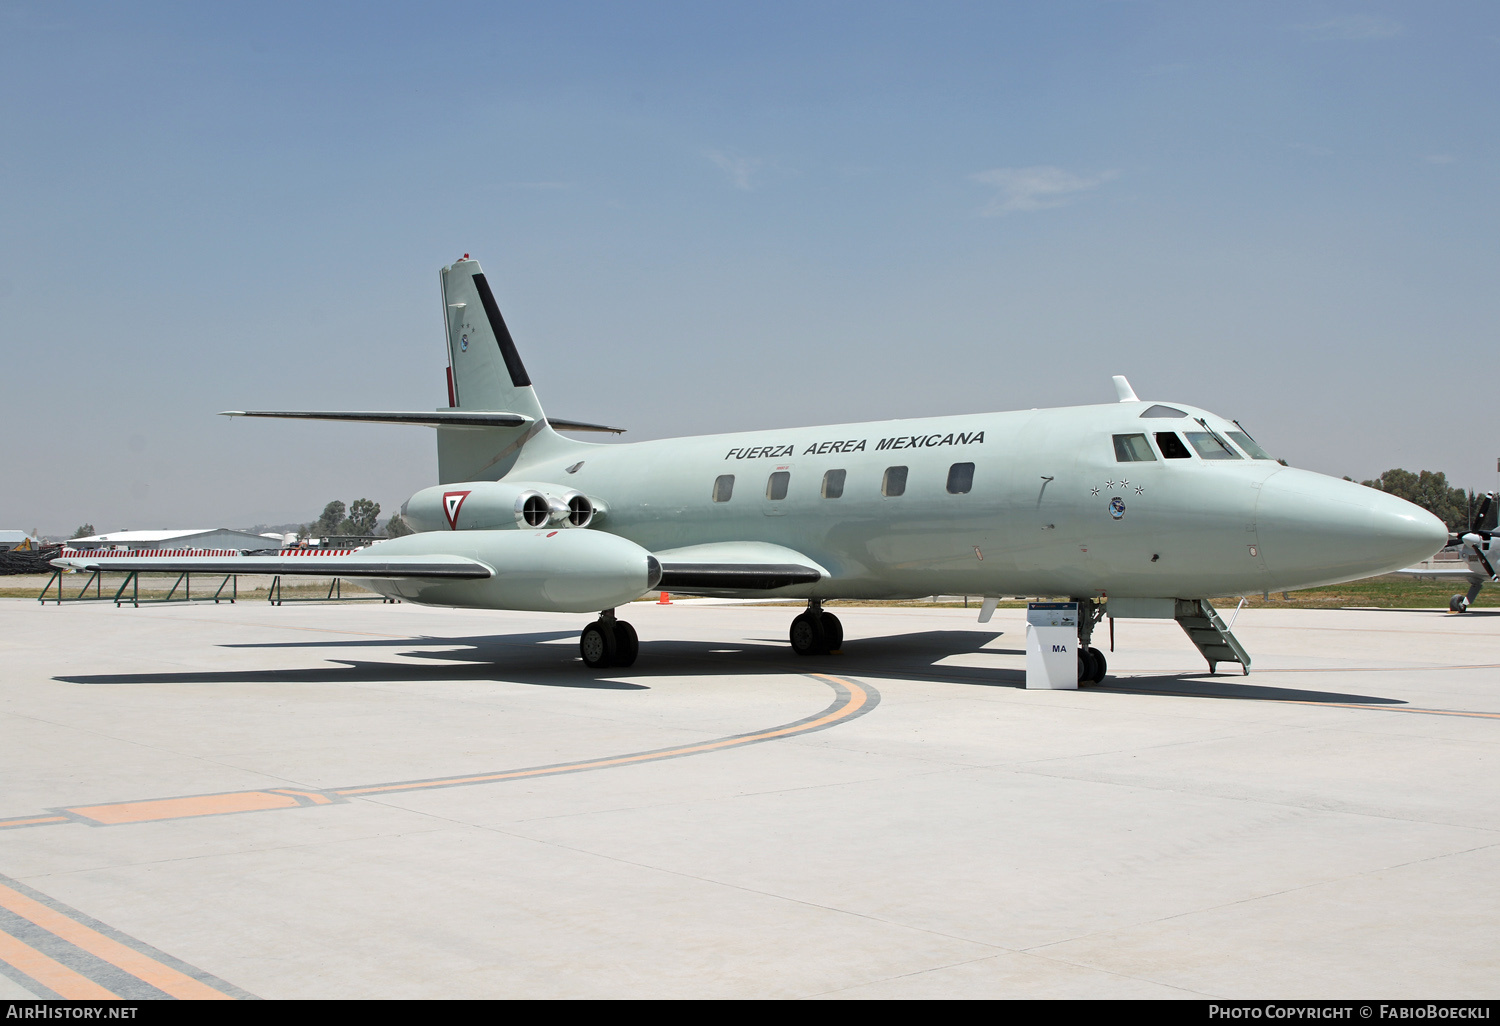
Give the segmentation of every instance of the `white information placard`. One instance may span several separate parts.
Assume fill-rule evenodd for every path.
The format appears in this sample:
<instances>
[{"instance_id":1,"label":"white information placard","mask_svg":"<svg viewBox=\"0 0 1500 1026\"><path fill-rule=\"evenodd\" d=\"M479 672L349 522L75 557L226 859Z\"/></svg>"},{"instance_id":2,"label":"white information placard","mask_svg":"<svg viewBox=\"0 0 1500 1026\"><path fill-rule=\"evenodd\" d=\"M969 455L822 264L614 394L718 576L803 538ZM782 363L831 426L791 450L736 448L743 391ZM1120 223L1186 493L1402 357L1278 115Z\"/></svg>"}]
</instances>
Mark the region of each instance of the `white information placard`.
<instances>
[{"instance_id":1,"label":"white information placard","mask_svg":"<svg viewBox=\"0 0 1500 1026\"><path fill-rule=\"evenodd\" d=\"M1078 602L1035 602L1028 604L1026 646L1026 688L1031 689L1078 689Z\"/></svg>"}]
</instances>

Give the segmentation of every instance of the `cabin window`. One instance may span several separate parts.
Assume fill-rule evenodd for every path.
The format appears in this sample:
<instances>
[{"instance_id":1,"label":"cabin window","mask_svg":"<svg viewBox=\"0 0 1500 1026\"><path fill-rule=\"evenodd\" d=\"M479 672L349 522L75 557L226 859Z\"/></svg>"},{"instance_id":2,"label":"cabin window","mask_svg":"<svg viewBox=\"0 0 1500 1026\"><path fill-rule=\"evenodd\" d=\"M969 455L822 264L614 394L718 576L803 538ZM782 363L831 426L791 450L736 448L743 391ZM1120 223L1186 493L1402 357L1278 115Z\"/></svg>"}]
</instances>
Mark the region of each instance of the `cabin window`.
<instances>
[{"instance_id":1,"label":"cabin window","mask_svg":"<svg viewBox=\"0 0 1500 1026\"><path fill-rule=\"evenodd\" d=\"M1147 409L1140 415L1142 419L1159 418L1183 418L1189 416L1185 411L1162 405L1153 405Z\"/></svg>"},{"instance_id":2,"label":"cabin window","mask_svg":"<svg viewBox=\"0 0 1500 1026\"><path fill-rule=\"evenodd\" d=\"M1270 460L1274 459L1259 446L1248 434L1242 432L1228 432L1228 437L1237 443L1252 459L1263 460Z\"/></svg>"},{"instance_id":3,"label":"cabin window","mask_svg":"<svg viewBox=\"0 0 1500 1026\"><path fill-rule=\"evenodd\" d=\"M1166 459L1182 459L1191 458L1191 454L1180 438L1173 432L1156 432L1156 443Z\"/></svg>"},{"instance_id":4,"label":"cabin window","mask_svg":"<svg viewBox=\"0 0 1500 1026\"><path fill-rule=\"evenodd\" d=\"M731 499L735 479L734 475L719 475L714 482L712 497L714 502L727 502Z\"/></svg>"},{"instance_id":5,"label":"cabin window","mask_svg":"<svg viewBox=\"0 0 1500 1026\"><path fill-rule=\"evenodd\" d=\"M768 480L766 495L768 499L775 500L785 499L787 494L790 474L786 471L778 471L771 474Z\"/></svg>"},{"instance_id":6,"label":"cabin window","mask_svg":"<svg viewBox=\"0 0 1500 1026\"><path fill-rule=\"evenodd\" d=\"M824 476L822 484L822 496L826 499L836 499L842 496L844 489L846 477L846 470L841 469L827 471Z\"/></svg>"},{"instance_id":7,"label":"cabin window","mask_svg":"<svg viewBox=\"0 0 1500 1026\"><path fill-rule=\"evenodd\" d=\"M1145 434L1113 435L1113 441L1117 462L1155 461L1156 457L1150 446Z\"/></svg>"},{"instance_id":8,"label":"cabin window","mask_svg":"<svg viewBox=\"0 0 1500 1026\"><path fill-rule=\"evenodd\" d=\"M1214 433L1206 432L1185 432L1188 441L1198 453L1200 457L1206 460L1237 460L1243 458Z\"/></svg>"},{"instance_id":9,"label":"cabin window","mask_svg":"<svg viewBox=\"0 0 1500 1026\"><path fill-rule=\"evenodd\" d=\"M947 481L947 491L951 494L967 494L972 487L975 465L970 462L952 464L950 468Z\"/></svg>"},{"instance_id":10,"label":"cabin window","mask_svg":"<svg viewBox=\"0 0 1500 1026\"><path fill-rule=\"evenodd\" d=\"M888 497L900 496L904 494L907 479L908 467L904 466L895 466L885 469L882 485L882 494Z\"/></svg>"}]
</instances>

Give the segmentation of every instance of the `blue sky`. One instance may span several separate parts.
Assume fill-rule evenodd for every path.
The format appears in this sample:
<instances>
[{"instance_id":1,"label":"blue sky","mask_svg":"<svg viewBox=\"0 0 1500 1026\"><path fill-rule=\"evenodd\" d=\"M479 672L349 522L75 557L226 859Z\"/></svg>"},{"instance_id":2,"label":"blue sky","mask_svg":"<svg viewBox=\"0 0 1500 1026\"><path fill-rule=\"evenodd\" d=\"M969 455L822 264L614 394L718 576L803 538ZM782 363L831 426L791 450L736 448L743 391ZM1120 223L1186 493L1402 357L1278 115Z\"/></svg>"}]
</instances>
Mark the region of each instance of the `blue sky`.
<instances>
[{"instance_id":1,"label":"blue sky","mask_svg":"<svg viewBox=\"0 0 1500 1026\"><path fill-rule=\"evenodd\" d=\"M224 420L213 413L232 408L432 408L445 402L437 267L468 251L484 264L549 413L628 426L627 438L1110 401L1110 374L1126 373L1142 396L1193 402L1238 419L1291 464L1361 479L1393 466L1442 470L1464 487L1495 488L1500 439L1493 428L1500 257L1500 8L1484 3L1342 3L509 4L0 5L0 422L17 452L0 493L0 526L64 533L87 519L101 529L310 521L330 498L373 497L389 510L434 478L433 438L427 430Z\"/></svg>"}]
</instances>

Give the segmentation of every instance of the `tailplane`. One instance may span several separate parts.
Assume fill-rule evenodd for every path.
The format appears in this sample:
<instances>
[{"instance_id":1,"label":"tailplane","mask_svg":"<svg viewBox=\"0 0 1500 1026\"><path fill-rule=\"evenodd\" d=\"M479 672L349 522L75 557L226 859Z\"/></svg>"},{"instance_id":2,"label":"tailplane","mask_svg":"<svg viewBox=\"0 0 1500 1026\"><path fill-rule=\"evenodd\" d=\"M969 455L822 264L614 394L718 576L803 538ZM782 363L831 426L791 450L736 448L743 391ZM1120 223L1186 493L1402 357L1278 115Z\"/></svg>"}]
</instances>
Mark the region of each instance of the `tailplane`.
<instances>
[{"instance_id":1,"label":"tailplane","mask_svg":"<svg viewBox=\"0 0 1500 1026\"><path fill-rule=\"evenodd\" d=\"M465 257L440 271L449 362L447 372L448 407L429 413L413 411L227 411L222 415L424 425L437 428L439 484L463 481L495 481L505 476L525 454L534 460L588 449L588 444L560 437L553 429L620 433L623 429L581 422L546 418L488 282L477 262Z\"/></svg>"}]
</instances>

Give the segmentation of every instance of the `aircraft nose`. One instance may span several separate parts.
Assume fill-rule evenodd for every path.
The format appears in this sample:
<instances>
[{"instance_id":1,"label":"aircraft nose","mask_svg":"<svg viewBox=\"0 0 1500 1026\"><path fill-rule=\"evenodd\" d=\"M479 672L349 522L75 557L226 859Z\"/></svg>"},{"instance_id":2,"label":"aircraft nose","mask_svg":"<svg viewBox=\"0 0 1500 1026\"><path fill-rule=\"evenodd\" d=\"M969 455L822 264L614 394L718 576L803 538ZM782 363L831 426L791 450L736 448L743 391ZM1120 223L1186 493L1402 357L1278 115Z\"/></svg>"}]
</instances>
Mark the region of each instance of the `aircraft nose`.
<instances>
[{"instance_id":1,"label":"aircraft nose","mask_svg":"<svg viewBox=\"0 0 1500 1026\"><path fill-rule=\"evenodd\" d=\"M1448 532L1442 521L1414 504L1362 485L1288 468L1265 480L1257 500L1256 533L1266 565L1280 587L1289 588L1353 580L1397 570L1429 557L1448 541Z\"/></svg>"}]
</instances>

